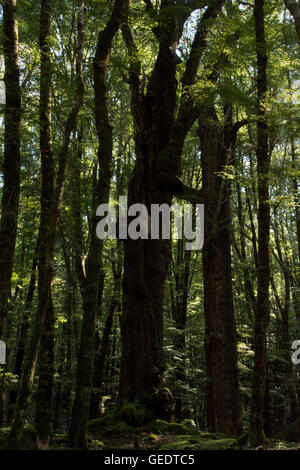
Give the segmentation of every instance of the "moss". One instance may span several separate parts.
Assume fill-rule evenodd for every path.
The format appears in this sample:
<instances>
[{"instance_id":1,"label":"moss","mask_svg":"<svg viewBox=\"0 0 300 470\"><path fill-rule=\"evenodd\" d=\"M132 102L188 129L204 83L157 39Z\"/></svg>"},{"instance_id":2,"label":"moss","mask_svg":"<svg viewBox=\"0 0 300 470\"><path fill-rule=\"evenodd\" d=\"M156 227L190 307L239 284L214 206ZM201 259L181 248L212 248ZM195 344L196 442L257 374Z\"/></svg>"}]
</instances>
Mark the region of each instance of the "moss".
<instances>
[{"instance_id":1,"label":"moss","mask_svg":"<svg viewBox=\"0 0 300 470\"><path fill-rule=\"evenodd\" d=\"M148 424L147 429L152 432L157 433L165 434L167 433L171 433L179 435L180 434L196 434L200 431L196 430L198 429L192 428L181 423L169 422L162 420L158 419Z\"/></svg>"},{"instance_id":2,"label":"moss","mask_svg":"<svg viewBox=\"0 0 300 470\"><path fill-rule=\"evenodd\" d=\"M135 428L132 426L122 421L121 421L119 422L118 422L112 426L107 428L103 431L103 436L112 436L117 435L115 436L121 435L132 434L136 432Z\"/></svg>"},{"instance_id":3,"label":"moss","mask_svg":"<svg viewBox=\"0 0 300 470\"><path fill-rule=\"evenodd\" d=\"M145 406L139 403L128 403L123 405L120 411L121 420L125 422L130 425L138 427L150 421L151 417L151 413L150 413Z\"/></svg>"},{"instance_id":4,"label":"moss","mask_svg":"<svg viewBox=\"0 0 300 470\"><path fill-rule=\"evenodd\" d=\"M114 410L109 412L103 416L104 417L94 419L89 421L88 426L88 432L93 434L97 434L103 432L104 429L113 426L120 421L120 415L118 410Z\"/></svg>"},{"instance_id":5,"label":"moss","mask_svg":"<svg viewBox=\"0 0 300 470\"><path fill-rule=\"evenodd\" d=\"M196 424L195 424L194 420L186 418L186 419L183 420L182 423L183 424L188 427L193 428L197 428Z\"/></svg>"},{"instance_id":6,"label":"moss","mask_svg":"<svg viewBox=\"0 0 300 470\"><path fill-rule=\"evenodd\" d=\"M237 445L237 440L229 438L223 439L206 439L200 436L196 437L186 436L181 436L173 442L165 444L159 448L162 450L215 450L226 450L231 448Z\"/></svg>"},{"instance_id":7,"label":"moss","mask_svg":"<svg viewBox=\"0 0 300 470\"><path fill-rule=\"evenodd\" d=\"M163 420L158 419L151 422L147 425L147 430L154 433L159 433L163 434L169 432L169 423Z\"/></svg>"},{"instance_id":8,"label":"moss","mask_svg":"<svg viewBox=\"0 0 300 470\"><path fill-rule=\"evenodd\" d=\"M131 433L135 432L135 428L133 426L129 425L123 421L116 419L116 416L110 416L106 416L102 418L91 420L88 425L88 433L93 436L109 436L125 434Z\"/></svg>"},{"instance_id":9,"label":"moss","mask_svg":"<svg viewBox=\"0 0 300 470\"><path fill-rule=\"evenodd\" d=\"M148 441L152 444L157 442L158 440L158 436L155 434L151 433L148 437Z\"/></svg>"},{"instance_id":10,"label":"moss","mask_svg":"<svg viewBox=\"0 0 300 470\"><path fill-rule=\"evenodd\" d=\"M104 445L105 444L101 441L97 440L89 440L88 443L88 449L91 450L98 450L103 449Z\"/></svg>"},{"instance_id":11,"label":"moss","mask_svg":"<svg viewBox=\"0 0 300 470\"><path fill-rule=\"evenodd\" d=\"M226 450L233 447L237 445L237 443L236 439L230 438L224 438L226 439L207 440L203 440L203 443L200 443L199 448L201 450Z\"/></svg>"}]
</instances>

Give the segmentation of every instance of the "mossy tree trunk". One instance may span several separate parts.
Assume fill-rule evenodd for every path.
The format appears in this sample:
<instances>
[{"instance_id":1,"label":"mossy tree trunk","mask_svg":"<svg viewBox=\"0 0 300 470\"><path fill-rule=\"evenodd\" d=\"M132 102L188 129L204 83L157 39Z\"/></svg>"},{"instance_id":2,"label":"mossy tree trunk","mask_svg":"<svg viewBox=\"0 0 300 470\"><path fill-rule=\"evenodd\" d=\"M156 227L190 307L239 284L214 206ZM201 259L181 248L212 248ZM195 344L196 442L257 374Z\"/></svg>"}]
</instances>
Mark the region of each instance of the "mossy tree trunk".
<instances>
[{"instance_id":1,"label":"mossy tree trunk","mask_svg":"<svg viewBox=\"0 0 300 470\"><path fill-rule=\"evenodd\" d=\"M11 293L11 279L12 275L17 231L20 185L20 137L21 103L19 76L18 49L18 28L16 12L16 0L6 0L3 2L3 29L4 37L3 42L5 66L5 76L4 80L6 89L5 96L6 101L5 106L5 116L3 178L3 191L1 203L0 236L0 338L2 337L4 324L8 311L8 303Z\"/></svg>"}]
</instances>

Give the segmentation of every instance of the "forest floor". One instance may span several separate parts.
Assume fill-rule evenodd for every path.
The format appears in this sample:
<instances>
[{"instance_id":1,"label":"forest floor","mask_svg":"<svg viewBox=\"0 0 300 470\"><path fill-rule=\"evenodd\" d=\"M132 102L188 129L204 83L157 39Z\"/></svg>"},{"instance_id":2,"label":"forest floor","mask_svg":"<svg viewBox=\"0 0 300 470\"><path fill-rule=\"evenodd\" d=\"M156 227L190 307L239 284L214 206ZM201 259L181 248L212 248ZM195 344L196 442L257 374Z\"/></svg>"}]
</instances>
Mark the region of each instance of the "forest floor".
<instances>
[{"instance_id":1,"label":"forest floor","mask_svg":"<svg viewBox=\"0 0 300 470\"><path fill-rule=\"evenodd\" d=\"M133 427L121 421L110 425L105 422L105 418L91 421L89 425L89 433L90 437L89 446L92 449L99 446L104 450L123 450L127 449L136 450L138 449L143 450L163 451L172 450L256 450L247 444L247 433L242 434L238 439L229 438L225 435L220 433L211 433L200 431L197 427L184 423L171 423L161 420L155 420L146 425L138 427ZM273 450L300 450L300 442L289 442L275 439L270 441L267 445L258 449Z\"/></svg>"},{"instance_id":2,"label":"forest floor","mask_svg":"<svg viewBox=\"0 0 300 470\"><path fill-rule=\"evenodd\" d=\"M242 434L239 438L229 438L225 435L220 433L210 433L201 431L196 427L190 423L181 423L169 422L161 420L154 420L147 424L134 426L118 419L114 416L109 414L101 418L89 421L88 438L88 450L138 450L159 451L188 450L192 451L203 450L284 450L300 450L300 442L291 442L280 440L280 436L277 436L266 445L255 448L250 446L247 442L247 437L246 433ZM25 430L22 450L36 450L38 447L37 442L36 431L31 427L27 427ZM69 450L67 434L54 434L52 442L49 447L49 450ZM5 449L5 442L10 428L0 428L0 448Z\"/></svg>"}]
</instances>

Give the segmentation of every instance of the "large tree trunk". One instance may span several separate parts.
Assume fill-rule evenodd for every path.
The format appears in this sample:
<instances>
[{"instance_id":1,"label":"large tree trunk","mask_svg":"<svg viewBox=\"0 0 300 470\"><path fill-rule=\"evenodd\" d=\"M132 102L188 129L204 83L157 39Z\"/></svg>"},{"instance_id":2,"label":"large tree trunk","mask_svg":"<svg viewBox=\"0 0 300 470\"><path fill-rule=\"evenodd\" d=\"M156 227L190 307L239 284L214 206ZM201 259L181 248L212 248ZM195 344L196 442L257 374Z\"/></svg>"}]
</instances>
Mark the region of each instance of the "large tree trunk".
<instances>
[{"instance_id":1,"label":"large tree trunk","mask_svg":"<svg viewBox=\"0 0 300 470\"><path fill-rule=\"evenodd\" d=\"M255 352L250 419L249 435L249 439L252 445L258 444L264 441L263 411L266 382L266 371L267 357L266 336L269 319L269 280L270 276L269 257L270 215L268 179L270 160L268 145L268 125L265 104L267 89L267 58L264 19L264 0L255 0L254 16L256 39L257 63L258 116L257 121L257 164L258 186L258 200L259 204L258 213L258 272L257 305L255 321L254 342L254 348Z\"/></svg>"},{"instance_id":2,"label":"large tree trunk","mask_svg":"<svg viewBox=\"0 0 300 470\"><path fill-rule=\"evenodd\" d=\"M163 298L165 282L168 272L171 249L170 240L133 240L129 239L124 241L123 314L121 321L122 349L119 395L120 402L128 402L138 400L145 402L153 392L161 387L164 369L163 344ZM163 172L164 168L158 157L168 143L171 128L174 123L174 112L176 99L175 62L170 48L171 40L161 46L156 65L148 89L148 98L132 104L135 123L136 163L129 187L128 206L141 202L146 205L150 215L151 204L171 204L172 196L168 187L158 183L157 176Z\"/></svg>"},{"instance_id":3,"label":"large tree trunk","mask_svg":"<svg viewBox=\"0 0 300 470\"><path fill-rule=\"evenodd\" d=\"M20 133L21 103L19 77L18 50L18 28L16 14L16 0L5 0L3 3L3 13L4 37L3 41L5 64L5 82L6 92L4 146L3 181L3 191L1 205L0 236L0 338L2 337L4 324L8 311L8 300L10 297L11 284L17 229L20 186Z\"/></svg>"},{"instance_id":4,"label":"large tree trunk","mask_svg":"<svg viewBox=\"0 0 300 470\"><path fill-rule=\"evenodd\" d=\"M223 171L228 172L233 164L233 154L236 135L231 122L231 106L225 114L225 124L222 128L213 109L205 116L200 117L199 135L201 142L201 152L204 202L205 206L205 220L203 258L204 297L205 327L205 342L207 377L207 420L208 428L214 432L223 432L229 435L234 435L241 430L241 408L239 390L237 360L237 342L235 324L233 301L231 259L231 219L230 204L231 186L230 179L219 175Z\"/></svg>"},{"instance_id":5,"label":"large tree trunk","mask_svg":"<svg viewBox=\"0 0 300 470\"><path fill-rule=\"evenodd\" d=\"M203 14L198 26L182 80L184 94L175 120L177 83L176 76L176 67L178 60L176 49L182 34L184 24L189 14L187 7L187 17L177 14L175 3L171 9L169 2L161 2L158 27L155 32L159 42L159 51L145 96L139 78L141 70L134 41L129 28L123 28L123 34L131 60L131 104L135 130L136 162L129 187L128 204L144 203L150 214L151 204L170 204L175 193L183 198L187 198L189 191L184 193L184 185L176 178L180 173L180 164L184 140L197 115L193 106L193 99L189 92L190 88L197 80L197 71L202 54L206 47L206 38L210 27L225 2L221 0L214 2ZM152 407L149 399L153 393L162 386L164 368L163 345L163 298L170 257L171 240L125 240L125 256L123 289L124 297L123 314L121 322L122 348L119 394L120 403L137 400L147 403ZM156 402L153 412L158 416L170 416L171 397L163 392L161 404Z\"/></svg>"}]
</instances>

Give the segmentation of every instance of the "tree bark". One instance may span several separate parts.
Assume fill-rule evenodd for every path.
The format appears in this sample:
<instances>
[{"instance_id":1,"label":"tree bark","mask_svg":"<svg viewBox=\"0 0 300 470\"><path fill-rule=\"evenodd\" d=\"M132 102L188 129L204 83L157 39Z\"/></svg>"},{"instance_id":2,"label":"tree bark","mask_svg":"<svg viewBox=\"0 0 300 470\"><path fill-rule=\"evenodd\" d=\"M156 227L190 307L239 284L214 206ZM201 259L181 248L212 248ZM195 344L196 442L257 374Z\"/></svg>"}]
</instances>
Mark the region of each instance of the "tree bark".
<instances>
[{"instance_id":1,"label":"tree bark","mask_svg":"<svg viewBox=\"0 0 300 470\"><path fill-rule=\"evenodd\" d=\"M175 2L162 1L158 18L158 26L155 31L159 44L159 50L155 65L149 81L146 96L139 80L141 66L138 60L137 50L129 27L123 28L123 34L131 60L130 78L131 98L131 106L135 131L136 162L129 186L128 197L128 204L141 203L146 205L149 214L151 204L170 204L175 193L183 198L191 194L177 177L180 173L180 162L185 138L197 116L190 88L197 80L197 72L201 57L206 47L206 39L211 25L222 8L224 1L213 2L204 12L198 26L182 80L184 93L180 103L177 118L175 118L177 84L176 75L176 67L178 63L176 48L181 37L186 16L177 14ZM124 242L125 256L123 286L124 297L121 323L122 343L122 350L119 393L119 401L123 403L137 400L147 403L155 391L161 388L163 381L164 364L163 347L163 302L164 288L169 266L171 245L169 240L128 240ZM153 410L155 414L164 415L164 403L159 409Z\"/></svg>"},{"instance_id":2,"label":"tree bark","mask_svg":"<svg viewBox=\"0 0 300 470\"><path fill-rule=\"evenodd\" d=\"M3 3L3 12L4 38L3 42L5 63L5 79L4 77L6 91L4 145L3 182L3 191L1 203L0 238L0 338L2 337L4 325L8 312L8 303L11 293L11 279L13 268L17 230L20 186L20 136L21 102L19 76L18 47L18 27L16 13L16 0L5 0Z\"/></svg>"},{"instance_id":3,"label":"tree bark","mask_svg":"<svg viewBox=\"0 0 300 470\"><path fill-rule=\"evenodd\" d=\"M254 13L255 30L256 36L257 71L258 110L257 123L257 165L258 187L258 272L257 305L255 321L254 342L254 348L255 352L250 416L249 439L253 446L262 443L265 439L263 420L263 412L266 381L267 350L266 343L266 337L269 318L269 289L270 269L269 262L270 213L268 179L270 160L268 145L268 124L265 104L267 89L267 59L264 19L264 0L255 0Z\"/></svg>"},{"instance_id":4,"label":"tree bark","mask_svg":"<svg viewBox=\"0 0 300 470\"><path fill-rule=\"evenodd\" d=\"M188 296L190 280L191 251L184 251L184 240L178 240L177 247L177 258L175 264L174 262L175 293L173 292L172 283L171 284L171 295L173 299L172 317L175 323L175 328L173 344L176 352L176 358L174 358L174 389L173 393L175 401L175 418L180 422L183 418L184 396L184 390L182 386L186 381L186 327L188 300Z\"/></svg>"},{"instance_id":5,"label":"tree bark","mask_svg":"<svg viewBox=\"0 0 300 470\"><path fill-rule=\"evenodd\" d=\"M101 272L103 241L98 239L96 233L97 220L96 215L96 210L99 205L108 202L112 172L112 130L109 120L107 101L106 73L112 46L112 42L123 21L127 18L128 0L116 0L111 16L104 30L99 33L97 48L94 63L94 83L96 128L99 141L98 155L99 169L99 175L93 200L90 243L84 271L82 264L80 278L83 301L83 315L80 348L76 376L76 388L69 433L70 443L73 448L87 448L87 429L93 380L93 372L96 324L96 315L99 302L98 294Z\"/></svg>"},{"instance_id":6,"label":"tree bark","mask_svg":"<svg viewBox=\"0 0 300 470\"><path fill-rule=\"evenodd\" d=\"M37 394L35 426L38 433L39 448L44 450L48 448L49 435L51 435L52 427L52 413L53 391L54 380L53 376L54 372L54 312L51 293L50 291L47 309L39 354L38 366L39 382Z\"/></svg>"},{"instance_id":7,"label":"tree bark","mask_svg":"<svg viewBox=\"0 0 300 470\"><path fill-rule=\"evenodd\" d=\"M207 420L208 428L213 432L222 432L231 436L237 434L241 429L241 405L239 391L237 359L237 343L233 302L231 259L231 213L230 208L231 186L231 179L221 176L220 172L229 172L234 163L234 149L237 130L242 123L234 127L232 123L232 110L230 105L224 108L225 125L220 127L214 108L205 115L200 115L199 132L201 144L201 154L203 181L202 180L205 209L205 219L203 257L205 332L206 369L208 378L207 385Z\"/></svg>"},{"instance_id":8,"label":"tree bark","mask_svg":"<svg viewBox=\"0 0 300 470\"><path fill-rule=\"evenodd\" d=\"M38 306L37 313L24 366L18 397L16 415L9 437L9 447L16 448L20 446L27 411L30 401L37 360L46 317L53 273L53 261L56 239L57 225L62 201L70 139L72 131L76 125L77 117L83 101L84 87L82 76L83 42L83 1L79 0L78 21L78 45L76 57L76 93L75 102L66 121L63 139L59 154L58 168L55 182L55 174L53 160L51 129L51 48L50 41L51 9L51 0L41 0L40 35L41 65L40 88L40 143L42 167L41 212L39 235L39 241Z\"/></svg>"},{"instance_id":9,"label":"tree bark","mask_svg":"<svg viewBox=\"0 0 300 470\"><path fill-rule=\"evenodd\" d=\"M101 410L105 373L108 358L109 342L109 338L112 332L112 330L115 312L120 304L121 290L122 267L121 260L121 249L120 242L118 242L118 257L117 264L114 270L114 286L110 305L103 331L102 339L99 345L99 350L95 352L94 365L94 384L90 412L90 419L101 417Z\"/></svg>"}]
</instances>

